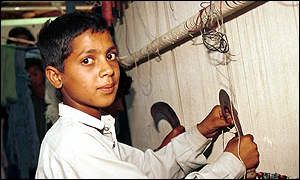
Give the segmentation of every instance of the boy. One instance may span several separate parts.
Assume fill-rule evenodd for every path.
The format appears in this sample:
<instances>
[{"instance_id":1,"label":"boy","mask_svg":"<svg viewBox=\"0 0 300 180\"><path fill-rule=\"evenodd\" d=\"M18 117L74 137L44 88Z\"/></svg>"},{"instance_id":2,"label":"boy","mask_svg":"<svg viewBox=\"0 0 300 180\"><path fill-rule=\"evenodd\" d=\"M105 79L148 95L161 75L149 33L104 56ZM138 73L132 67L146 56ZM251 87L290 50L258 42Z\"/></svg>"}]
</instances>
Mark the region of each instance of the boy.
<instances>
[{"instance_id":1,"label":"boy","mask_svg":"<svg viewBox=\"0 0 300 180\"><path fill-rule=\"evenodd\" d=\"M42 143L36 175L36 178L126 178L182 178L195 169L204 164L206 159L202 153L210 142L212 137L218 133L219 129L233 125L230 115L225 118L221 116L220 106L215 106L210 113L203 121L184 133L174 138L164 147L156 152L149 150L143 152L130 146L117 142L114 127L114 119L109 115L101 115L101 109L110 106L115 98L119 82L119 67L117 59L118 55L117 49L106 27L104 20L90 13L73 12L75 13L66 14L45 25L40 31L38 43L42 56L45 61L45 72L49 81L60 93L63 102L59 104L59 113L60 117L47 133ZM228 144L224 152L216 162L206 166L199 171L189 174L187 178L237 178L242 177L246 169L256 167L258 163L258 151L251 134L240 138L240 155L242 162L238 159L238 141L235 137Z\"/></svg>"}]
</instances>

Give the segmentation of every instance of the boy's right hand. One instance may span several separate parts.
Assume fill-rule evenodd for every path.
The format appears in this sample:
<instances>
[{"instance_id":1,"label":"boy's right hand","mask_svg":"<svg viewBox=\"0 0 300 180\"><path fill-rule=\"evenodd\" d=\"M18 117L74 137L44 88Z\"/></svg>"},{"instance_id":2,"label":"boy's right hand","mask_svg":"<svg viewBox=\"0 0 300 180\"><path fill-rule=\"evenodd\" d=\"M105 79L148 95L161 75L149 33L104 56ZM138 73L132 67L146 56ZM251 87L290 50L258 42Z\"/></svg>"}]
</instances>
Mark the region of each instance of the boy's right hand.
<instances>
[{"instance_id":1,"label":"boy's right hand","mask_svg":"<svg viewBox=\"0 0 300 180\"><path fill-rule=\"evenodd\" d=\"M240 143L239 147L240 149L239 151L240 157L246 167L246 169L250 169L255 168L258 166L259 162L259 153L257 148L257 144L253 142L253 136L249 134L248 135L242 136L240 138ZM227 152L233 153L237 158L239 158L238 153L238 145L239 141L238 137L233 137L228 143L224 151Z\"/></svg>"}]
</instances>

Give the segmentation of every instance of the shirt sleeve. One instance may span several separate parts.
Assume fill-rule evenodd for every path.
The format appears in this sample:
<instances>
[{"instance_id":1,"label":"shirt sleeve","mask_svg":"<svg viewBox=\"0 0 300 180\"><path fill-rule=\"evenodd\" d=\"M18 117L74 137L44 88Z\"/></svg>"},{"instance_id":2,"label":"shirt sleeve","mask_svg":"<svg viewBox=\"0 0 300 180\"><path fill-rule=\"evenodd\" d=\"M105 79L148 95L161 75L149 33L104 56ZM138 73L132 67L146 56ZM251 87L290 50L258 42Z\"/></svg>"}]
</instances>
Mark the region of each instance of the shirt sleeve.
<instances>
[{"instance_id":1,"label":"shirt sleeve","mask_svg":"<svg viewBox=\"0 0 300 180\"><path fill-rule=\"evenodd\" d=\"M172 141L159 150L155 152L149 149L144 152L135 148L120 143L119 146L121 159L127 162L134 164L149 178L184 178L187 174L193 170L198 168L203 165L206 161L206 157L202 154L206 147L210 144L211 140L203 136L199 131L195 125L183 133L177 136L171 140Z\"/></svg>"},{"instance_id":2,"label":"shirt sleeve","mask_svg":"<svg viewBox=\"0 0 300 180\"><path fill-rule=\"evenodd\" d=\"M207 165L197 172L193 172L189 174L184 178L189 179L235 179L243 177L244 174L245 176L246 169L245 167L239 159L231 153L227 152L224 152L217 160L216 162Z\"/></svg>"}]
</instances>

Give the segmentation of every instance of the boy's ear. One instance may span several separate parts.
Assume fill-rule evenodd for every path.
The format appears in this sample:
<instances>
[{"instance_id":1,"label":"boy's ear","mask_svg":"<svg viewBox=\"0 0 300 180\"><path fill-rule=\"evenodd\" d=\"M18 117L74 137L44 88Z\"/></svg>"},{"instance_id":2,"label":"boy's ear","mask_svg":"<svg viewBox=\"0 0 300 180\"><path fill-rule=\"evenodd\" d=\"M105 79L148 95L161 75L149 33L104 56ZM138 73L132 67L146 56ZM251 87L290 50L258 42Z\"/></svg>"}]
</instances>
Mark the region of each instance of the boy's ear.
<instances>
[{"instance_id":1,"label":"boy's ear","mask_svg":"<svg viewBox=\"0 0 300 180\"><path fill-rule=\"evenodd\" d=\"M45 70L46 76L50 83L57 89L61 88L62 86L62 81L61 74L59 70L52 66L47 66Z\"/></svg>"}]
</instances>

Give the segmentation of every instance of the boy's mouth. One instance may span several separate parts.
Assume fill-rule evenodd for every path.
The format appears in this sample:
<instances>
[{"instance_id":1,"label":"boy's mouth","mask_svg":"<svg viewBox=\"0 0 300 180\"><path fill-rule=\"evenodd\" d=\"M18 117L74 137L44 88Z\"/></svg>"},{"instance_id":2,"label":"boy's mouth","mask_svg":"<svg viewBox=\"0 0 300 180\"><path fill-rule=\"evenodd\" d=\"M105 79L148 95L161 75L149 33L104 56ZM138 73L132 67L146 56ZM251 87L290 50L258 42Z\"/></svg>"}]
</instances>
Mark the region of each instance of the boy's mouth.
<instances>
[{"instance_id":1,"label":"boy's mouth","mask_svg":"<svg viewBox=\"0 0 300 180\"><path fill-rule=\"evenodd\" d=\"M115 88L114 84L108 84L106 85L98 88L96 89L105 94L110 94L114 92L114 88Z\"/></svg>"}]
</instances>

